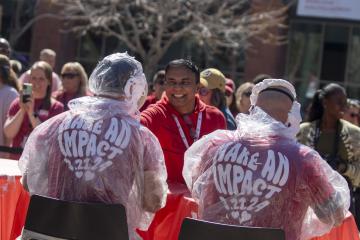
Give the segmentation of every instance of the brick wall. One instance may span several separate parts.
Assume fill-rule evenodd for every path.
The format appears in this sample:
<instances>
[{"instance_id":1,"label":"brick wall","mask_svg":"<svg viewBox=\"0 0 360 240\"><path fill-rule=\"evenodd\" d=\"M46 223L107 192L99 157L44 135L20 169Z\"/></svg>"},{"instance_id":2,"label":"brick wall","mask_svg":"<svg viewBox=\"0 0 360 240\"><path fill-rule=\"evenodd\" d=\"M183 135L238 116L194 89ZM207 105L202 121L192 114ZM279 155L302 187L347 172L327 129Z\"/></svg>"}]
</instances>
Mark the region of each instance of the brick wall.
<instances>
[{"instance_id":1,"label":"brick wall","mask_svg":"<svg viewBox=\"0 0 360 240\"><path fill-rule=\"evenodd\" d=\"M63 22L57 18L46 17L39 20L34 24L33 29L31 51L31 61L32 63L38 60L40 51L45 48L49 48L54 50L57 54L55 70L56 72L60 72L60 70L63 64L68 61L74 61L76 54L76 45L75 36L70 33L63 33ZM39 2L35 13L38 17L45 13L57 14L60 10L49 0L39 0Z\"/></svg>"},{"instance_id":2,"label":"brick wall","mask_svg":"<svg viewBox=\"0 0 360 240\"><path fill-rule=\"evenodd\" d=\"M244 76L244 81L251 81L256 75L261 74L268 74L275 78L281 78L285 75L286 57L286 45L278 46L273 45L269 44L264 44L259 41L254 39L250 42L254 46L246 51L246 56ZM256 4L257 9L265 8L265 9L272 5L278 6L282 6L282 1L278 0L265 1L259 0L252 1ZM275 29L273 32L279 31ZM286 35L288 33L281 33Z\"/></svg>"}]
</instances>

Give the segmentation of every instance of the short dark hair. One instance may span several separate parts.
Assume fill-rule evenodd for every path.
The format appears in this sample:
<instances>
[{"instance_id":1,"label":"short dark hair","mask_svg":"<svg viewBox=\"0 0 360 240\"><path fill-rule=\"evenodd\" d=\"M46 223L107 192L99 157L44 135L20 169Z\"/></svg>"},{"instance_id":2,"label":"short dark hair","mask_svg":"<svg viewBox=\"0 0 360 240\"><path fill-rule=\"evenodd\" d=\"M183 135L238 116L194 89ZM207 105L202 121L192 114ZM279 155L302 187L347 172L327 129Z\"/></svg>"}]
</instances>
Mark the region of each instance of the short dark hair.
<instances>
[{"instance_id":1,"label":"short dark hair","mask_svg":"<svg viewBox=\"0 0 360 240\"><path fill-rule=\"evenodd\" d=\"M177 60L173 60L168 63L165 68L165 75L169 70L170 68L175 67L184 67L188 69L195 74L195 79L197 84L198 83L200 82L200 73L199 69L192 61L184 59L175 59Z\"/></svg>"},{"instance_id":2,"label":"short dark hair","mask_svg":"<svg viewBox=\"0 0 360 240\"><path fill-rule=\"evenodd\" d=\"M266 74L259 74L253 78L252 81L255 85L258 83L262 82L264 79L271 79L272 77L270 75Z\"/></svg>"}]
</instances>

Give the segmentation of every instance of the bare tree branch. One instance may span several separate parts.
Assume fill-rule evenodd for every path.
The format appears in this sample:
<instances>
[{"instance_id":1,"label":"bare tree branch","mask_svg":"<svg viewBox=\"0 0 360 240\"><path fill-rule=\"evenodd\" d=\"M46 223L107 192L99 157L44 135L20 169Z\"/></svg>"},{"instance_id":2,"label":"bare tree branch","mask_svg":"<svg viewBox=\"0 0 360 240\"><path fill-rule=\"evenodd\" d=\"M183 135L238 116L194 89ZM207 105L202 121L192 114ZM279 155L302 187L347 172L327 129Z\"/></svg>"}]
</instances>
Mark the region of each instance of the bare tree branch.
<instances>
[{"instance_id":1,"label":"bare tree branch","mask_svg":"<svg viewBox=\"0 0 360 240\"><path fill-rule=\"evenodd\" d=\"M247 0L228 0L224 1L212 0L91 0L52 0L52 2L63 9L58 15L44 14L34 19L25 26L24 32L34 22L42 18L49 17L61 18L67 23L65 31L72 31L83 34L90 31L114 37L123 43L133 52L139 55L144 63L144 69L148 71L154 71L146 68L155 66L174 42L186 37L192 38L195 42L207 44L214 52L223 49L243 49L251 46L249 39L259 39L262 43L275 44L282 44L287 41L284 36L278 33L286 27L285 23L288 6L277 7L269 4L266 8L252 4Z\"/></svg>"},{"instance_id":2,"label":"bare tree branch","mask_svg":"<svg viewBox=\"0 0 360 240\"><path fill-rule=\"evenodd\" d=\"M42 14L34 18L29 21L21 28L17 31L12 31L17 34L11 36L10 38L10 42L13 44L14 43L30 28L31 28L33 24L37 21L42 20L40 19L50 18L63 19L62 17L57 14L52 14L48 13L46 14Z\"/></svg>"}]
</instances>

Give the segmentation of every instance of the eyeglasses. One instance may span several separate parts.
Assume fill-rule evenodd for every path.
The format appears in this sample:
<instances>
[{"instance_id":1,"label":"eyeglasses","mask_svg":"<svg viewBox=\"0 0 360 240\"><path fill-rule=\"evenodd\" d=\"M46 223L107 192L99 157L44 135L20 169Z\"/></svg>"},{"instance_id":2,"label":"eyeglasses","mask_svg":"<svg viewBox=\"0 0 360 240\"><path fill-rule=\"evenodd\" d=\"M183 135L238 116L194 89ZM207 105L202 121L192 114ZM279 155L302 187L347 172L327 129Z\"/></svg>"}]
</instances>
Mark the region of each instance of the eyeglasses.
<instances>
[{"instance_id":1,"label":"eyeglasses","mask_svg":"<svg viewBox=\"0 0 360 240\"><path fill-rule=\"evenodd\" d=\"M187 81L178 82L172 81L166 81L164 82L167 87L169 87L173 88L177 86L181 88L187 88L193 86L194 84L193 82Z\"/></svg>"},{"instance_id":2,"label":"eyeglasses","mask_svg":"<svg viewBox=\"0 0 360 240\"><path fill-rule=\"evenodd\" d=\"M247 97L250 97L252 93L253 92L249 91L247 92L243 92L242 96L243 95Z\"/></svg>"},{"instance_id":3,"label":"eyeglasses","mask_svg":"<svg viewBox=\"0 0 360 240\"><path fill-rule=\"evenodd\" d=\"M63 78L67 78L71 79L76 77L80 75L77 73L62 73L61 76Z\"/></svg>"},{"instance_id":4,"label":"eyeglasses","mask_svg":"<svg viewBox=\"0 0 360 240\"><path fill-rule=\"evenodd\" d=\"M201 87L198 91L199 95L202 96L207 96L209 94L210 90L204 87Z\"/></svg>"}]
</instances>

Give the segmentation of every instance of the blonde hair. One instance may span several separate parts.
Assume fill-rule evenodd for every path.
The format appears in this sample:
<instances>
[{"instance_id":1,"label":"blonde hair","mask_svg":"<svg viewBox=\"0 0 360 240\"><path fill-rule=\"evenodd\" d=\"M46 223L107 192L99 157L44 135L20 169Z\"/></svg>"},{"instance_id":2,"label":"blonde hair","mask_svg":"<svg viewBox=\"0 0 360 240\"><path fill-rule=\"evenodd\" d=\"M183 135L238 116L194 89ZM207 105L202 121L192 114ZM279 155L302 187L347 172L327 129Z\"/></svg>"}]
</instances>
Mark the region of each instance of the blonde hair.
<instances>
[{"instance_id":1,"label":"blonde hair","mask_svg":"<svg viewBox=\"0 0 360 240\"><path fill-rule=\"evenodd\" d=\"M62 68L61 73L62 73L67 69L71 69L71 70L76 72L80 76L80 80L79 89L77 90L77 94L80 96L85 96L88 88L88 78L87 74L84 69L82 65L78 62L69 62L65 64L64 64Z\"/></svg>"},{"instance_id":2,"label":"blonde hair","mask_svg":"<svg viewBox=\"0 0 360 240\"><path fill-rule=\"evenodd\" d=\"M250 82L246 82L242 84L237 88L235 95L236 103L236 107L237 105L238 110L240 110L240 104L243 94L246 90L250 88L252 89L254 87L254 83Z\"/></svg>"}]
</instances>

